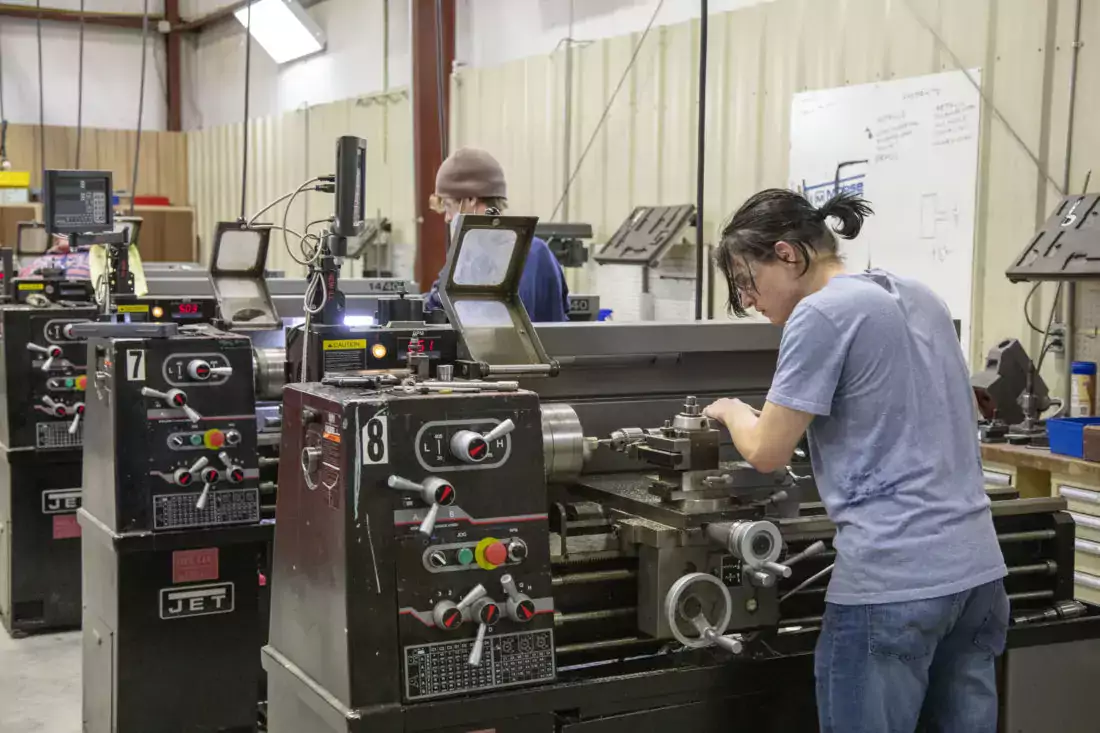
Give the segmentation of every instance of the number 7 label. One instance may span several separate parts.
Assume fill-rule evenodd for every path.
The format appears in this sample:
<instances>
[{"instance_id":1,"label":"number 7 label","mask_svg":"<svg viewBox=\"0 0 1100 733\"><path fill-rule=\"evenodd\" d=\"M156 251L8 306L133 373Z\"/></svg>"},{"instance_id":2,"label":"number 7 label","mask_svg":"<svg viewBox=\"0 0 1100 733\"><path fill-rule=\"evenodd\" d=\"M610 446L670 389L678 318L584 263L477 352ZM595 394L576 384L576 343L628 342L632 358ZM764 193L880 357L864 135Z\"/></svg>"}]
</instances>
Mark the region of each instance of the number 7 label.
<instances>
[{"instance_id":1,"label":"number 7 label","mask_svg":"<svg viewBox=\"0 0 1100 733\"><path fill-rule=\"evenodd\" d=\"M126 355L126 372L128 380L133 381L140 381L144 382L146 378L145 367L144 350L127 350Z\"/></svg>"}]
</instances>

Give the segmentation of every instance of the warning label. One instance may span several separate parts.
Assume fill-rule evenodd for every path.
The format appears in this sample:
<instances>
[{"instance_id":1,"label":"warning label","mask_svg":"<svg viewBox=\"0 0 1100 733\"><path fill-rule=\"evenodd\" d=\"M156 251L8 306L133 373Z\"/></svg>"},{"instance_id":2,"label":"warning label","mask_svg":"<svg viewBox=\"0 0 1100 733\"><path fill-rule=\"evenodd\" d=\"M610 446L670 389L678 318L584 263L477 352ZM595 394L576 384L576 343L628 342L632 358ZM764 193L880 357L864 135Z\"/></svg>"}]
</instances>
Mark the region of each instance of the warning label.
<instances>
[{"instance_id":1,"label":"warning label","mask_svg":"<svg viewBox=\"0 0 1100 733\"><path fill-rule=\"evenodd\" d=\"M329 351L360 350L365 350L367 345L366 339L344 339L342 340L325 340L323 343L323 351Z\"/></svg>"},{"instance_id":2,"label":"warning label","mask_svg":"<svg viewBox=\"0 0 1100 733\"><path fill-rule=\"evenodd\" d=\"M365 339L351 340L325 341L323 353L324 372L337 372L363 370L367 369L367 353L366 349L367 343Z\"/></svg>"},{"instance_id":3,"label":"warning label","mask_svg":"<svg viewBox=\"0 0 1100 733\"><path fill-rule=\"evenodd\" d=\"M53 524L53 539L66 539L77 538L81 536L81 528L75 514L61 514L52 516Z\"/></svg>"},{"instance_id":4,"label":"warning label","mask_svg":"<svg viewBox=\"0 0 1100 733\"><path fill-rule=\"evenodd\" d=\"M189 550L173 551L172 556L173 584L177 584L213 580L217 580L219 572L219 551L217 547Z\"/></svg>"}]
</instances>

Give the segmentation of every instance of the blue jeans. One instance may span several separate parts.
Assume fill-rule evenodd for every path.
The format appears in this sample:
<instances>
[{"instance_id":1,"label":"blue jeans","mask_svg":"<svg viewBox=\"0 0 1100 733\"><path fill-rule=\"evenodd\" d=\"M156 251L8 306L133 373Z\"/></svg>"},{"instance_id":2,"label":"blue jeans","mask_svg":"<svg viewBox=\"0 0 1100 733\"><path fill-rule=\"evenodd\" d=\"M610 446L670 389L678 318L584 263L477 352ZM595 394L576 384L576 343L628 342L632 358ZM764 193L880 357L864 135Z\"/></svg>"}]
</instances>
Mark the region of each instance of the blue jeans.
<instances>
[{"instance_id":1,"label":"blue jeans","mask_svg":"<svg viewBox=\"0 0 1100 733\"><path fill-rule=\"evenodd\" d=\"M815 669L818 713L821 733L913 733L920 723L927 731L939 733L995 733L998 715L995 658L1004 651L1010 608L1001 579L957 594L919 601L857 606L828 604L816 650Z\"/></svg>"}]
</instances>

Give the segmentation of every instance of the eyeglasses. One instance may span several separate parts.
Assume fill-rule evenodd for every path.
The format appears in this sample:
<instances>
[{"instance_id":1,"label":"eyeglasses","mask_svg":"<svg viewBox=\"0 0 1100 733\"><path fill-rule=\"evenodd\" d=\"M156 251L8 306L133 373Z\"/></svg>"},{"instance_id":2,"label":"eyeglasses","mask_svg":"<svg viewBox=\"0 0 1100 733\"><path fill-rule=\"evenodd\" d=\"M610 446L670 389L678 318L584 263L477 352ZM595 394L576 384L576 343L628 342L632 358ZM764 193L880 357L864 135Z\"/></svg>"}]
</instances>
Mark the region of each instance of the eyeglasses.
<instances>
[{"instance_id":1,"label":"eyeglasses","mask_svg":"<svg viewBox=\"0 0 1100 733\"><path fill-rule=\"evenodd\" d=\"M749 296L753 295L757 293L757 289L755 281L755 275L747 262L744 263L745 271L735 272L732 278L732 283L737 292L740 297Z\"/></svg>"},{"instance_id":2,"label":"eyeglasses","mask_svg":"<svg viewBox=\"0 0 1100 733\"><path fill-rule=\"evenodd\" d=\"M451 213L456 215L461 207L461 202L447 197L440 196L437 194L432 194L429 198L428 206L434 212L440 214Z\"/></svg>"}]
</instances>

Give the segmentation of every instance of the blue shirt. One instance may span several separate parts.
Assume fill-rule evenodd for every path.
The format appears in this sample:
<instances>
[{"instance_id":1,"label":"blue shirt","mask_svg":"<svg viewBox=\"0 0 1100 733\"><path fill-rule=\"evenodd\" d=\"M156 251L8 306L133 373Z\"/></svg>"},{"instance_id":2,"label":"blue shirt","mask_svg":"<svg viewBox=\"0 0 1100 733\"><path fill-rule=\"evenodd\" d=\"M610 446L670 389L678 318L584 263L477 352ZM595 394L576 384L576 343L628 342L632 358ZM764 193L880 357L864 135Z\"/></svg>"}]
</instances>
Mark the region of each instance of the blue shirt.
<instances>
[{"instance_id":1,"label":"blue shirt","mask_svg":"<svg viewBox=\"0 0 1100 733\"><path fill-rule=\"evenodd\" d=\"M537 237L532 240L519 286L519 294L531 322L562 322L567 320L568 304L568 290L561 267L546 243ZM426 301L428 309L438 309L443 307L438 293L439 280L433 284Z\"/></svg>"},{"instance_id":2,"label":"blue shirt","mask_svg":"<svg viewBox=\"0 0 1100 733\"><path fill-rule=\"evenodd\" d=\"M814 415L808 434L814 472L823 503L837 530L834 545L837 557L826 600L835 604L854 605L921 600L957 593L1006 576L1006 566L997 541L983 479L969 375L947 306L930 289L916 282L875 270L858 275L840 275L798 304L784 328L775 378L767 399L775 404Z\"/></svg>"}]
</instances>

